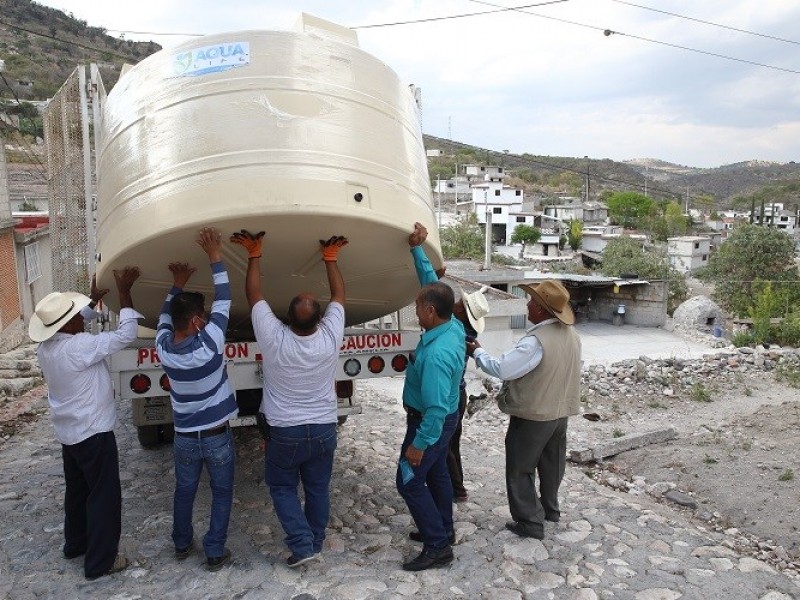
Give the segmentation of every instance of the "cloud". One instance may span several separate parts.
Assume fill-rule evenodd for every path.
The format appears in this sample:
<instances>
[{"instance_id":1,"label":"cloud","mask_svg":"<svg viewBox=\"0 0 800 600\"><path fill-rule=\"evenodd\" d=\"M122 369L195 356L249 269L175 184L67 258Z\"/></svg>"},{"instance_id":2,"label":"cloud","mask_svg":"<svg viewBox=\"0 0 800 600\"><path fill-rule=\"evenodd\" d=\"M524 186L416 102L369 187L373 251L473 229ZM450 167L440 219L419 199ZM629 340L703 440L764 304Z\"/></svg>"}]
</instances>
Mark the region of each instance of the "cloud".
<instances>
[{"instance_id":1,"label":"cloud","mask_svg":"<svg viewBox=\"0 0 800 600\"><path fill-rule=\"evenodd\" d=\"M621 159L648 156L701 167L752 159L792 160L798 157L797 131L800 76L682 49L678 46L799 71L798 45L724 29L608 0L571 0L557 4L513 12L357 30L361 48L387 63L404 82L417 84L423 91L423 131L484 147L547 155L589 156ZM134 3L97 3L87 0L55 0L44 3L69 10L94 25L136 31L211 33L247 29L290 29L299 12L276 0L240 0L234 9L220 2L144 0ZM664 0L635 2L662 10L785 38L800 37L800 5L782 0ZM346 26L381 24L492 10L491 5L467 0L356 0L334 3L324 0L307 0L303 10ZM149 38L168 46L179 42L182 38L126 35L130 39ZM492 4L516 5L510 0L492 0ZM605 28L617 33L605 37Z\"/></svg>"}]
</instances>

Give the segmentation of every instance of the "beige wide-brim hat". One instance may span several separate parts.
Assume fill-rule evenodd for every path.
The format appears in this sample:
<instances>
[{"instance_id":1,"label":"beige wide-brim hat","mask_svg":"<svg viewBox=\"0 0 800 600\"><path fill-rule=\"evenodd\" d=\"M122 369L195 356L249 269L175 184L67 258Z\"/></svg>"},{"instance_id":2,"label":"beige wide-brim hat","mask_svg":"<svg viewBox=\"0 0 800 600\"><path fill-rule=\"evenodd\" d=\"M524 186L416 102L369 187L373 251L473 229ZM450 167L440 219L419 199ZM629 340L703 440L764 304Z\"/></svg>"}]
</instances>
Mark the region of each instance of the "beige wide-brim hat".
<instances>
[{"instance_id":1,"label":"beige wide-brim hat","mask_svg":"<svg viewBox=\"0 0 800 600\"><path fill-rule=\"evenodd\" d=\"M528 284L518 286L530 295L544 308L563 323L570 325L574 324L575 320L574 313L569 303L570 296L568 291L560 282L553 280L546 280L540 283L529 285Z\"/></svg>"},{"instance_id":2,"label":"beige wide-brim hat","mask_svg":"<svg viewBox=\"0 0 800 600\"><path fill-rule=\"evenodd\" d=\"M68 292L52 292L38 302L29 324L29 337L35 342L43 342L51 337L73 317L91 302L90 298L80 293Z\"/></svg>"},{"instance_id":3,"label":"beige wide-brim hat","mask_svg":"<svg viewBox=\"0 0 800 600\"><path fill-rule=\"evenodd\" d=\"M483 332L485 328L485 317L490 311L488 302L483 292L487 290L489 286L483 286L479 291L469 294L465 293L463 289L460 289L462 299L468 319L474 330L479 334Z\"/></svg>"}]
</instances>

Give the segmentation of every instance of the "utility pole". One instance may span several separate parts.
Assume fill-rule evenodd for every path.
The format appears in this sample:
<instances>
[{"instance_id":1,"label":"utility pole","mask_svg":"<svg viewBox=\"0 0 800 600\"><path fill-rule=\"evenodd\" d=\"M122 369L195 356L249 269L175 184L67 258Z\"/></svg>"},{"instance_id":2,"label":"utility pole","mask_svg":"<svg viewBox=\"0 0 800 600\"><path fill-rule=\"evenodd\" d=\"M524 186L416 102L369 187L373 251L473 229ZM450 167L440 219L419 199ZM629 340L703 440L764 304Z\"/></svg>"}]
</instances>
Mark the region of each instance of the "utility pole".
<instances>
[{"instance_id":1,"label":"utility pole","mask_svg":"<svg viewBox=\"0 0 800 600\"><path fill-rule=\"evenodd\" d=\"M485 226L485 253L483 270L490 270L491 268L492 232L492 212L488 204L488 192L484 191Z\"/></svg>"},{"instance_id":2,"label":"utility pole","mask_svg":"<svg viewBox=\"0 0 800 600\"><path fill-rule=\"evenodd\" d=\"M440 180L440 176L437 172L437 212L438 216L437 220L439 229L441 229L441 193Z\"/></svg>"},{"instance_id":3,"label":"utility pole","mask_svg":"<svg viewBox=\"0 0 800 600\"><path fill-rule=\"evenodd\" d=\"M589 164L588 155L585 155L586 165L585 193L585 203L589 202L590 187Z\"/></svg>"}]
</instances>

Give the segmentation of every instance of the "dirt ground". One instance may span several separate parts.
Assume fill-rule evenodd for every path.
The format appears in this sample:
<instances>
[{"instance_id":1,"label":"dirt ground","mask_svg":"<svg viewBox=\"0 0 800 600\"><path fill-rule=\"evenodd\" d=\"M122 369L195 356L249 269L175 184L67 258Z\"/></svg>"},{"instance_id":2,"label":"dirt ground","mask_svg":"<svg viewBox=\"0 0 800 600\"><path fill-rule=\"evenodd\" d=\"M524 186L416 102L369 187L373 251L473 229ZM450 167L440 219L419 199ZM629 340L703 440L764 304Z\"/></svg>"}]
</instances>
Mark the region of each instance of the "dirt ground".
<instances>
[{"instance_id":1,"label":"dirt ground","mask_svg":"<svg viewBox=\"0 0 800 600\"><path fill-rule=\"evenodd\" d=\"M722 526L783 546L790 557L800 557L800 390L776 382L771 374L760 373L753 375L732 374L718 379L709 386L710 394L706 401L698 401L688 393L671 397L641 398L632 393L624 397L599 398L590 402L585 411L600 414L602 421L593 422L577 417L570 422L577 442L603 441L625 434L652 430L673 425L678 431L678 439L622 453L610 459L602 466L629 477L645 477L647 484L672 481L678 490L690 493L698 503L697 515L718 513L716 521Z\"/></svg>"}]
</instances>

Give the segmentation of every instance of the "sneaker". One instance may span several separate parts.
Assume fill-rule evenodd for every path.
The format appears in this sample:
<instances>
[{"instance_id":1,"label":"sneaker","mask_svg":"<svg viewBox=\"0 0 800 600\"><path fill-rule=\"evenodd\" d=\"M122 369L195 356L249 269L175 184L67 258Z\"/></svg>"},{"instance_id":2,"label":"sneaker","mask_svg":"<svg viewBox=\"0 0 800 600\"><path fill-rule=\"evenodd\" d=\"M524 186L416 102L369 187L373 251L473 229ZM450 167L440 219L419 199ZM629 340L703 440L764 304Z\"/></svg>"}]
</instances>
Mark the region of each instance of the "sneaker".
<instances>
[{"instance_id":1,"label":"sneaker","mask_svg":"<svg viewBox=\"0 0 800 600\"><path fill-rule=\"evenodd\" d=\"M90 576L85 577L90 580L94 580L98 578L103 576L108 575L122 571L127 568L129 564L129 560L125 556L121 554L117 554L115 558L114 562L110 568L105 572L98 575Z\"/></svg>"},{"instance_id":2,"label":"sneaker","mask_svg":"<svg viewBox=\"0 0 800 600\"><path fill-rule=\"evenodd\" d=\"M286 560L286 563L289 568L295 568L301 565L319 558L319 554L313 554L302 558L292 555Z\"/></svg>"},{"instance_id":3,"label":"sneaker","mask_svg":"<svg viewBox=\"0 0 800 600\"><path fill-rule=\"evenodd\" d=\"M193 540L187 547L183 548L175 548L174 552L176 560L185 560L192 553L194 546Z\"/></svg>"},{"instance_id":4,"label":"sneaker","mask_svg":"<svg viewBox=\"0 0 800 600\"><path fill-rule=\"evenodd\" d=\"M229 549L225 548L222 555L217 557L208 557L206 563L206 569L211 572L219 571L226 563L230 561L231 557L231 552Z\"/></svg>"}]
</instances>

